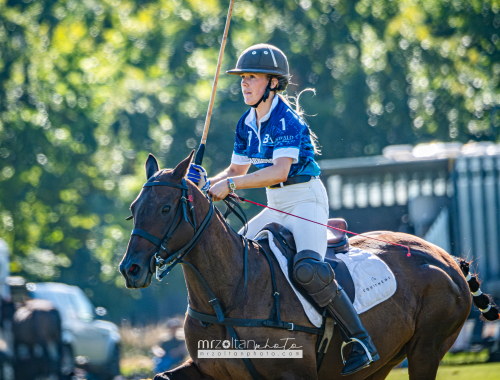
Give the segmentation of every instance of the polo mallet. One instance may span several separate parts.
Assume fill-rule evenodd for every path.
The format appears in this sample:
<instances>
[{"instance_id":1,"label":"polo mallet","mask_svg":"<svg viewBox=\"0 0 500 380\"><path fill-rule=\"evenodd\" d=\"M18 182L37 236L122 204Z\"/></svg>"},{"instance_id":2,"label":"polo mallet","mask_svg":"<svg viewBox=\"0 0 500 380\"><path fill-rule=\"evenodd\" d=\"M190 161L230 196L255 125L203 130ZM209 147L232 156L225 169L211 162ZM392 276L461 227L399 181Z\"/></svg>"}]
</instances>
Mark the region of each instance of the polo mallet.
<instances>
[{"instance_id":1,"label":"polo mallet","mask_svg":"<svg viewBox=\"0 0 500 380\"><path fill-rule=\"evenodd\" d=\"M196 154L194 162L198 165L201 165L202 163L205 150L206 141L210 123L218 81L222 60L227 39L227 36L234 3L234 0L230 0L230 3L225 26L224 33L219 54L217 66L213 84L213 86L209 104L202 136L200 145Z\"/></svg>"}]
</instances>

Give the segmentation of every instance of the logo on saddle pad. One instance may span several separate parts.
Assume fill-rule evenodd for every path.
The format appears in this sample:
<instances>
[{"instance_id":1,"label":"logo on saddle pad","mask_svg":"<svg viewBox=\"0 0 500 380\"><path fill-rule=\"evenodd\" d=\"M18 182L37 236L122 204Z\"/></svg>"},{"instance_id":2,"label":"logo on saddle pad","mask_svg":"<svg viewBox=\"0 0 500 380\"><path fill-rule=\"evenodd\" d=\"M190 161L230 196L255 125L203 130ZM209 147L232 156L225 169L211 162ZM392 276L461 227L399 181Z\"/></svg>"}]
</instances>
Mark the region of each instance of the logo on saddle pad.
<instances>
[{"instance_id":1,"label":"logo on saddle pad","mask_svg":"<svg viewBox=\"0 0 500 380\"><path fill-rule=\"evenodd\" d=\"M365 292L369 292L371 291L378 286L379 286L388 281L391 279L391 276L388 276L384 278L378 281L377 282L377 278L373 277L371 279L374 283L373 285L369 286L366 287L362 289L364 293Z\"/></svg>"}]
</instances>

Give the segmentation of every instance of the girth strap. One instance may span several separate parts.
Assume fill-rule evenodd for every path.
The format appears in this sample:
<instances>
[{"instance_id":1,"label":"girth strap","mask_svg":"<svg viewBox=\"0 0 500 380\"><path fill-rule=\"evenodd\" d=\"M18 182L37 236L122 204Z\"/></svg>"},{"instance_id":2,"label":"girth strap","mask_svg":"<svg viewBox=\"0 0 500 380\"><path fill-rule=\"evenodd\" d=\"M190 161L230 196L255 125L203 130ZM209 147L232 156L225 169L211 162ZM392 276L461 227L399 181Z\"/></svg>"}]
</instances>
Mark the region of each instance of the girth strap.
<instances>
[{"instance_id":1,"label":"girth strap","mask_svg":"<svg viewBox=\"0 0 500 380\"><path fill-rule=\"evenodd\" d=\"M314 334L321 335L324 328L314 328L296 325L292 323L281 321L279 311L279 294L277 291L274 275L274 271L271 260L266 251L264 251L271 269L273 289L274 306L269 319L253 319L231 318L225 317L228 311L234 308L243 298L239 296L236 302L223 313L219 302L199 271L191 264L186 262L182 262L185 266L189 267L202 286L217 316L198 312L188 306L188 314L195 319L201 322L211 324L218 324L226 326L253 327L270 327L290 330L291 331L299 331ZM244 244L244 284L243 291L246 291L247 263L247 253L248 251L247 240L243 238Z\"/></svg>"},{"instance_id":2,"label":"girth strap","mask_svg":"<svg viewBox=\"0 0 500 380\"><path fill-rule=\"evenodd\" d=\"M188 305L188 315L201 322L211 324L217 324L226 326L249 327L265 327L285 329L291 331L298 331L313 334L320 335L324 332L322 328L315 328L297 325L293 323L281 321L281 324L276 324L272 321L268 319L254 319L232 318L225 318L221 321L218 320L217 316L201 313L194 310Z\"/></svg>"},{"instance_id":3,"label":"girth strap","mask_svg":"<svg viewBox=\"0 0 500 380\"><path fill-rule=\"evenodd\" d=\"M242 360L254 380L260 380L260 377L258 373L253 364L249 358L242 358ZM240 345L238 337L233 327L231 326L226 326L226 328L231 337L237 346L236 345L237 349L240 349Z\"/></svg>"},{"instance_id":4,"label":"girth strap","mask_svg":"<svg viewBox=\"0 0 500 380\"><path fill-rule=\"evenodd\" d=\"M319 339L317 345L317 370L319 371L320 368L329 346L332 340L333 335L334 331L334 326L335 322L333 318L327 316L324 320L324 333Z\"/></svg>"}]
</instances>

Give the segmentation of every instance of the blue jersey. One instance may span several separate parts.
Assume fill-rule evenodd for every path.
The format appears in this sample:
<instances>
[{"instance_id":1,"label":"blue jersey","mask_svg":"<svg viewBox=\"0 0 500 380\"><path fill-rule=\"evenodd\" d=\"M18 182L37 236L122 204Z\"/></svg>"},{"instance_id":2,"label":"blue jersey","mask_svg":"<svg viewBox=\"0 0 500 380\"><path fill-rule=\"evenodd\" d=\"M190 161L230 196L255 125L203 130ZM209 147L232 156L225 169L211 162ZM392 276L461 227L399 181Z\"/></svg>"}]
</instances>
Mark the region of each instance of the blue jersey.
<instances>
[{"instance_id":1,"label":"blue jersey","mask_svg":"<svg viewBox=\"0 0 500 380\"><path fill-rule=\"evenodd\" d=\"M282 157L288 157L293 159L288 177L293 177L297 175L303 175L320 176L320 169L314 158L314 150L308 126L279 96L275 96L269 113L262 118L260 128L257 127L255 108L251 108L241 118L236 126L235 140L232 163L243 165L253 163L259 170L273 165L273 160Z\"/></svg>"}]
</instances>

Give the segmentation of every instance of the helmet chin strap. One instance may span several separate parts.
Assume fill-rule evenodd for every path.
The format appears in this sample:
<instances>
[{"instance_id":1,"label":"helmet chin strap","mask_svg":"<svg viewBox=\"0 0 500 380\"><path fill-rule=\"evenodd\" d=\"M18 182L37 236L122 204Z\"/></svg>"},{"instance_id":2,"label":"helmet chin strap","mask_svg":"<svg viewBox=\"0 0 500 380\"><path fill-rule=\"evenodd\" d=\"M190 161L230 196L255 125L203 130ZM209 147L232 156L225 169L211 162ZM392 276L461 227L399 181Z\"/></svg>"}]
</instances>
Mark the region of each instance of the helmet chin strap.
<instances>
[{"instance_id":1,"label":"helmet chin strap","mask_svg":"<svg viewBox=\"0 0 500 380\"><path fill-rule=\"evenodd\" d=\"M270 92L275 90L271 88L271 83L273 78L271 77L266 87L266 91L265 92L258 102L253 105L250 106L253 108L257 108L261 102L267 102L265 101L269 98Z\"/></svg>"}]
</instances>

